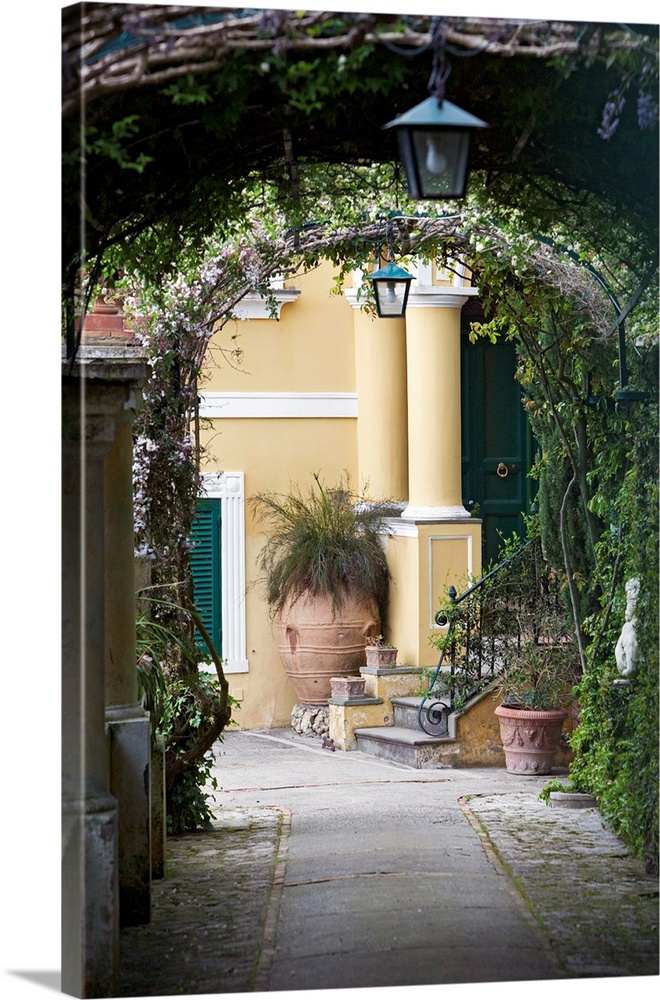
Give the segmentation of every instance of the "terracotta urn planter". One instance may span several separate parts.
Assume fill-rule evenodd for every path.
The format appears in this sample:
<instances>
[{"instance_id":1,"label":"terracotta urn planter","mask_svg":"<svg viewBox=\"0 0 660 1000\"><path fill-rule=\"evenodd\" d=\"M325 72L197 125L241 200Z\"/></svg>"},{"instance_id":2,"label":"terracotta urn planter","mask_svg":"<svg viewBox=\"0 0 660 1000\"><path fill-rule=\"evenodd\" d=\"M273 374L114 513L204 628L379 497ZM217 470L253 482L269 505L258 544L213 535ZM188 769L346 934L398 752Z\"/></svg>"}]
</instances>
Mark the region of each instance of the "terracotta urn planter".
<instances>
[{"instance_id":1,"label":"terracotta urn planter","mask_svg":"<svg viewBox=\"0 0 660 1000\"><path fill-rule=\"evenodd\" d=\"M349 675L354 676L364 664L367 637L376 633L378 626L378 616L373 602L365 597L347 595L339 611L334 613L330 596L313 597L304 595L294 602L287 602L275 620L277 646L285 670L301 703L312 705L326 705L331 695L331 678Z\"/></svg>"},{"instance_id":2,"label":"terracotta urn planter","mask_svg":"<svg viewBox=\"0 0 660 1000\"><path fill-rule=\"evenodd\" d=\"M507 772L529 776L546 775L551 773L555 754L560 742L563 724L568 714L564 709L538 710L527 710L506 704L497 706L494 713L498 716Z\"/></svg>"}]
</instances>

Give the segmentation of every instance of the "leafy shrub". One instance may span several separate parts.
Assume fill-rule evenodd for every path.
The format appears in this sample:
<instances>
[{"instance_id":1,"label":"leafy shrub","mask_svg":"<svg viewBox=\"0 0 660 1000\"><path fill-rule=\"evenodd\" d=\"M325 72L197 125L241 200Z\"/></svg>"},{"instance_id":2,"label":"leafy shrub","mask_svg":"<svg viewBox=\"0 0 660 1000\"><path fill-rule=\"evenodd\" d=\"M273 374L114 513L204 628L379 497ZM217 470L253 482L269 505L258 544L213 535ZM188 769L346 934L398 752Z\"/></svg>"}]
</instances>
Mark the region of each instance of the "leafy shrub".
<instances>
[{"instance_id":1,"label":"leafy shrub","mask_svg":"<svg viewBox=\"0 0 660 1000\"><path fill-rule=\"evenodd\" d=\"M231 710L239 704L228 694L227 683L221 671L217 677L198 669L209 654L194 642L193 625L202 633L217 667L221 662L211 640L194 608L187 610L174 602L149 596L150 612L140 614L137 619L138 687L143 706L150 713L153 744L165 752L167 821L169 834L179 834L210 826L212 817L209 801L212 795L204 789L216 790L217 782L212 772L214 761L213 746L231 720ZM158 613L165 615L165 620L159 620Z\"/></svg>"}]
</instances>

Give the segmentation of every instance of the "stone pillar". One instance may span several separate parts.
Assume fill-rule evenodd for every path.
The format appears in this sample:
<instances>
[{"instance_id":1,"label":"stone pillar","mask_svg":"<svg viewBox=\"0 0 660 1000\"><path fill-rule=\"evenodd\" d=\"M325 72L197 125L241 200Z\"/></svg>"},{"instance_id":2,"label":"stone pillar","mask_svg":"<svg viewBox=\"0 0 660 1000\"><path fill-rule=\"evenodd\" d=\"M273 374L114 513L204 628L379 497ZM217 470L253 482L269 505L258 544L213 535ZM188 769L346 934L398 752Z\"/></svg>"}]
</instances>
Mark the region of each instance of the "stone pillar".
<instances>
[{"instance_id":1,"label":"stone pillar","mask_svg":"<svg viewBox=\"0 0 660 1000\"><path fill-rule=\"evenodd\" d=\"M164 878L166 854L166 807L165 784L165 760L164 745L151 738L150 785L151 809L150 825L151 829L151 879ZM135 559L134 570L137 599L137 611L148 611L148 600L141 592L151 586L151 563L147 557L139 557Z\"/></svg>"},{"instance_id":2,"label":"stone pillar","mask_svg":"<svg viewBox=\"0 0 660 1000\"><path fill-rule=\"evenodd\" d=\"M354 311L356 378L359 406L357 430L360 483L369 482L369 493L376 499L406 500L408 495L408 453L405 319L374 318L359 308L356 289L348 289L345 294Z\"/></svg>"},{"instance_id":3,"label":"stone pillar","mask_svg":"<svg viewBox=\"0 0 660 1000\"><path fill-rule=\"evenodd\" d=\"M62 391L62 752L62 991L80 997L103 997L117 995L119 961L118 853L119 845L117 800L110 792L105 717L106 580L105 575L105 460L113 445L117 419L131 389L146 376L144 363L116 357L114 364L105 357L86 358L82 354L73 366L64 363Z\"/></svg>"},{"instance_id":4,"label":"stone pillar","mask_svg":"<svg viewBox=\"0 0 660 1000\"><path fill-rule=\"evenodd\" d=\"M136 665L136 629L135 574L132 475L132 420L137 407L137 394L133 391L126 402L117 423L116 438L105 464L105 550L113 555L105 563L106 598L105 605L105 667L106 721L110 742L110 789L118 801L119 839L119 888L120 926L127 926L150 922L151 862L150 799L150 719L138 701Z\"/></svg>"}]
</instances>

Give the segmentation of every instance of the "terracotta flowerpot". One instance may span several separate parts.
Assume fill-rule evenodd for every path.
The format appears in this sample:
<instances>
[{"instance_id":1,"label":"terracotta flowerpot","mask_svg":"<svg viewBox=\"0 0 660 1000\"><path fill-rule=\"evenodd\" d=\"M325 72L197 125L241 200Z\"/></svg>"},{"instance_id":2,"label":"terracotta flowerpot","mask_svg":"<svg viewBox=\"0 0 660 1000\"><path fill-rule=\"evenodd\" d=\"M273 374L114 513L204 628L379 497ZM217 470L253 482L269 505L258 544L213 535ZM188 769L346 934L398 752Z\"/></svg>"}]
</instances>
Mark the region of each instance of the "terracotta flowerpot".
<instances>
[{"instance_id":1,"label":"terracotta flowerpot","mask_svg":"<svg viewBox=\"0 0 660 1000\"><path fill-rule=\"evenodd\" d=\"M365 649L366 659L367 666L379 668L390 667L395 666L398 653L398 648L389 647L371 646L367 645Z\"/></svg>"},{"instance_id":2,"label":"terracotta flowerpot","mask_svg":"<svg viewBox=\"0 0 660 1000\"><path fill-rule=\"evenodd\" d=\"M355 698L364 697L365 693L366 678L359 676L344 675L346 676L331 677L331 693L333 700L346 701Z\"/></svg>"},{"instance_id":3,"label":"terracotta flowerpot","mask_svg":"<svg viewBox=\"0 0 660 1000\"><path fill-rule=\"evenodd\" d=\"M277 645L286 672L291 681L299 701L305 704L320 705L326 704L331 695L331 677L356 674L365 661L365 645L368 637L378 634L378 616L374 603L363 596L348 595L336 615L333 611L331 598L303 595L296 601L285 605L275 622Z\"/></svg>"},{"instance_id":4,"label":"terracotta flowerpot","mask_svg":"<svg viewBox=\"0 0 660 1000\"><path fill-rule=\"evenodd\" d=\"M505 755L506 768L508 772L527 776L546 775L551 773L555 753L559 745L564 721L568 713L562 709L555 709L544 711L525 710L504 704L496 707L495 712L499 720L501 737Z\"/></svg>"}]
</instances>

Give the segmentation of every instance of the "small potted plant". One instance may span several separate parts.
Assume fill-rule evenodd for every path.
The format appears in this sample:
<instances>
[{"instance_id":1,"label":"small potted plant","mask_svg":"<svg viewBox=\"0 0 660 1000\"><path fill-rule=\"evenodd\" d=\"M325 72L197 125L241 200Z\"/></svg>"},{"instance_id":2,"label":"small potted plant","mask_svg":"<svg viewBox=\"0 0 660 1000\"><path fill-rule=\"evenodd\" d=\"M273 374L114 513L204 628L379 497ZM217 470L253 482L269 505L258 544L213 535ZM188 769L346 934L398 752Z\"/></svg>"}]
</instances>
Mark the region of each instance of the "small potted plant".
<instances>
[{"instance_id":1,"label":"small potted plant","mask_svg":"<svg viewBox=\"0 0 660 1000\"><path fill-rule=\"evenodd\" d=\"M514 614L517 625L517 640L507 644L499 677L499 696L504 700L495 710L499 723L507 770L512 773L529 776L551 774L555 754L559 746L564 722L568 715L567 706L572 698L572 689L578 678L578 660L574 635L558 593L558 587L549 586L546 578L536 594L531 590Z\"/></svg>"},{"instance_id":2,"label":"small potted plant","mask_svg":"<svg viewBox=\"0 0 660 1000\"><path fill-rule=\"evenodd\" d=\"M368 638L365 650L367 666L379 668L390 668L396 665L398 653L398 648L391 643L384 640L382 633Z\"/></svg>"}]
</instances>

